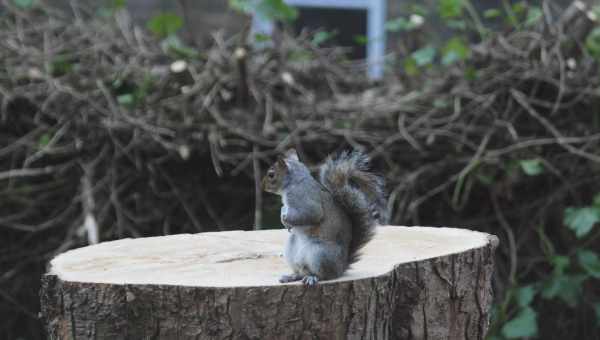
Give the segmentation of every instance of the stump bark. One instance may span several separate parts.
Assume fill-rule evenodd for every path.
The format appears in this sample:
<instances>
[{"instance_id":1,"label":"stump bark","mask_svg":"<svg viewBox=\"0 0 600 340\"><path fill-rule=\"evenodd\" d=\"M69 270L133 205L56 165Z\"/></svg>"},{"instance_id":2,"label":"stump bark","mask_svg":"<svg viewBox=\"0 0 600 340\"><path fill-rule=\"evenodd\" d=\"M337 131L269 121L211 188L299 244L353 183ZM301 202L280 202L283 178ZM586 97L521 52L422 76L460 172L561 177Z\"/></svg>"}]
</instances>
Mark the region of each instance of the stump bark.
<instances>
[{"instance_id":1,"label":"stump bark","mask_svg":"<svg viewBox=\"0 0 600 340\"><path fill-rule=\"evenodd\" d=\"M376 237L363 249L363 256L344 277L311 287L296 283L278 284L279 275L290 272L281 254L288 233L283 230L220 232L119 240L73 250L58 256L51 262L51 271L42 278L41 304L48 334L51 339L434 339L484 339L489 323L489 312L492 299L491 278L493 271L493 254L498 242L496 236L462 229L389 226L378 228Z\"/></svg>"}]
</instances>

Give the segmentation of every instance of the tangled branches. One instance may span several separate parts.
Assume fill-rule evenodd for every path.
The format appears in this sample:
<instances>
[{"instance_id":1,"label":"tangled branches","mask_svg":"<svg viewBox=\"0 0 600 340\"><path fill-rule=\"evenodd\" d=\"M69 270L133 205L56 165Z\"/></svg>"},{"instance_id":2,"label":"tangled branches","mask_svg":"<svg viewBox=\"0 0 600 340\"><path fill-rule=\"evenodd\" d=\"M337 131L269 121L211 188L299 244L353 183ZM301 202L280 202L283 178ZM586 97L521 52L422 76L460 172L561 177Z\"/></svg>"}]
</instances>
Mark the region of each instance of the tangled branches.
<instances>
[{"instance_id":1,"label":"tangled branches","mask_svg":"<svg viewBox=\"0 0 600 340\"><path fill-rule=\"evenodd\" d=\"M235 228L273 223L256 183L265 162L292 145L306 161L317 162L334 150L349 147L366 149L387 178L394 224L465 225L499 234L503 239L496 283L499 292L518 281L543 276L548 270L538 265L549 239L556 250L566 250L573 239L561 225L560 212L565 205L584 202L599 188L600 132L598 66L580 44L593 22L573 8L557 21L547 20L536 29L495 36L475 47L470 61L429 75L420 88L406 88L396 81L371 85L338 50L317 48L305 37L291 38L282 32L262 48L248 46L246 32L229 39L215 33L211 47L194 52L159 42L131 24L125 11L103 20L77 8L72 17L48 8L26 13L7 7L0 23L0 209L1 250L0 298L21 312L2 327L35 322L37 278L44 270L44 263L55 254L72 247L114 238ZM545 171L531 177L520 169L531 162ZM260 223L262 205L266 207L264 222Z\"/></svg>"}]
</instances>

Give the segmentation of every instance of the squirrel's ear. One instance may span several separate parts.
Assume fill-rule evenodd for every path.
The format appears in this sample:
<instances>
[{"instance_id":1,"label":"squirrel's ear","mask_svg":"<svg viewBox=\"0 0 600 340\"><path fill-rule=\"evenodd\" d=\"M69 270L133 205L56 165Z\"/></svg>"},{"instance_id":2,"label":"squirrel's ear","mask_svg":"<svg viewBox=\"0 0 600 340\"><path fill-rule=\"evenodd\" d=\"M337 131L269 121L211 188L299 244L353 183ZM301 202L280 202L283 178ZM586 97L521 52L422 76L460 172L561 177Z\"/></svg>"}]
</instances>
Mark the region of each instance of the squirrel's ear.
<instances>
[{"instance_id":1,"label":"squirrel's ear","mask_svg":"<svg viewBox=\"0 0 600 340\"><path fill-rule=\"evenodd\" d=\"M285 158L289 160L299 161L299 159L296 150L293 148L289 149L288 149L285 154Z\"/></svg>"},{"instance_id":2,"label":"squirrel's ear","mask_svg":"<svg viewBox=\"0 0 600 340\"><path fill-rule=\"evenodd\" d=\"M280 157L279 157L276 162L277 166L281 168L286 169L287 167L287 165L284 158Z\"/></svg>"}]
</instances>

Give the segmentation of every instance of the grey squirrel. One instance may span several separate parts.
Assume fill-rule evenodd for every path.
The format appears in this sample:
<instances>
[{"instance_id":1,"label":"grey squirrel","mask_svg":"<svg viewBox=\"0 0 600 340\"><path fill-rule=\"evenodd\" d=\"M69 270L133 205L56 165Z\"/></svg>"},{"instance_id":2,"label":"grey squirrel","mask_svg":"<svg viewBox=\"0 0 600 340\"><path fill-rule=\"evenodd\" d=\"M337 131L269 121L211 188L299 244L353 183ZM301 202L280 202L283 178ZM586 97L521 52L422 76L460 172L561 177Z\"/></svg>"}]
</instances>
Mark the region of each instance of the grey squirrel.
<instances>
[{"instance_id":1,"label":"grey squirrel","mask_svg":"<svg viewBox=\"0 0 600 340\"><path fill-rule=\"evenodd\" d=\"M282 196L281 221L291 234L287 241L284 252L285 259L293 270L292 274L283 276L278 280L282 283L302 280L305 285L315 285L321 280L333 279L341 276L351 265L359 259L359 251L374 235L376 225L387 223L386 203L383 179L368 171L369 158L361 152L343 152L336 157L329 157L319 169L319 181L314 178L307 167L300 161L295 149L287 150L285 157L280 157L268 170L262 181L263 190Z\"/></svg>"}]
</instances>

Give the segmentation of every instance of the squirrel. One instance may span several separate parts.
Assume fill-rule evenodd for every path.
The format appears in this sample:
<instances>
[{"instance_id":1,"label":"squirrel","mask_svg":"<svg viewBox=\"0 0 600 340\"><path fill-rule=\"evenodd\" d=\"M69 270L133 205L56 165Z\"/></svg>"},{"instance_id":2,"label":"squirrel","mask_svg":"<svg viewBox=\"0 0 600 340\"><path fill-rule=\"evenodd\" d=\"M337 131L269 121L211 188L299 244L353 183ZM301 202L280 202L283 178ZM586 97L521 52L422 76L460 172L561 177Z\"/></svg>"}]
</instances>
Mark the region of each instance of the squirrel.
<instances>
[{"instance_id":1,"label":"squirrel","mask_svg":"<svg viewBox=\"0 0 600 340\"><path fill-rule=\"evenodd\" d=\"M382 178L368 171L369 159L365 154L357 151L340 153L337 157L329 157L319 168L319 181L314 178L305 164L300 161L295 150L291 148L269 168L262 181L263 190L282 196L281 221L291 234L287 241L283 255L294 273L280 277L279 282L284 283L302 280L305 285L316 285L319 281L338 278L354 263L359 259L359 250L374 237L375 225L387 223L386 199L384 192L384 182Z\"/></svg>"}]
</instances>

